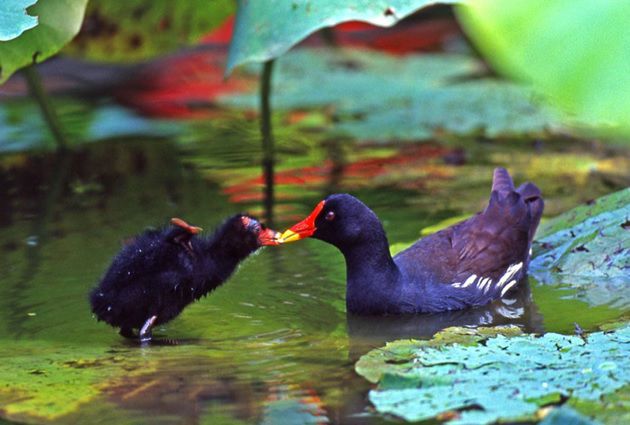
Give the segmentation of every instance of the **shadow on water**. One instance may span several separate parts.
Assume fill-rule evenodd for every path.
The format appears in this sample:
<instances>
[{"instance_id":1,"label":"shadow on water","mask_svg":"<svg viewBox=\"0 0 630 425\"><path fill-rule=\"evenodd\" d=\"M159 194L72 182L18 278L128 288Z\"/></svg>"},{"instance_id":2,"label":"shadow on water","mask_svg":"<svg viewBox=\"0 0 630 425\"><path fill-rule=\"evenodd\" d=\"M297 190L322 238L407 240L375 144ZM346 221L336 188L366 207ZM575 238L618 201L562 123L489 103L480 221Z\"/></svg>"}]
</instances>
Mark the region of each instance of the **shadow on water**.
<instances>
[{"instance_id":1,"label":"shadow on water","mask_svg":"<svg viewBox=\"0 0 630 425\"><path fill-rule=\"evenodd\" d=\"M446 328L454 326L472 327L510 325L518 325L524 332L540 333L544 331L543 318L533 300L529 285L526 277L520 284L517 290L513 291L506 297L485 306L472 309L420 315L373 317L347 314L348 334L350 338L350 358L356 359L372 348L383 346L386 342L398 339L429 339L438 332Z\"/></svg>"}]
</instances>

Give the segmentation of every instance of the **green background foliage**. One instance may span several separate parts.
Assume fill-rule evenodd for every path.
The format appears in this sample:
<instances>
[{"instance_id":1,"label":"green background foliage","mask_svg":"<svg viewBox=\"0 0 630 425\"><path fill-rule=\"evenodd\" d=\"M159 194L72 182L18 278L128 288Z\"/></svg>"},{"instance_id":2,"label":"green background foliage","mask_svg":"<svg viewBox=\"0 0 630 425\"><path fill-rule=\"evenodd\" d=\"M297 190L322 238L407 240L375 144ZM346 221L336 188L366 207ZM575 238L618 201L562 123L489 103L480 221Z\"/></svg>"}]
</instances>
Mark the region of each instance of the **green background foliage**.
<instances>
[{"instance_id":1,"label":"green background foliage","mask_svg":"<svg viewBox=\"0 0 630 425\"><path fill-rule=\"evenodd\" d=\"M630 46L630 34L627 30L630 19L630 3L621 1L559 0L555 1L537 0L523 1L477 0L458 8L460 20L467 32L489 62L505 74L531 83L533 87L581 121L613 129L620 127L628 134L630 110L630 57L627 53Z\"/></svg>"},{"instance_id":2,"label":"green background foliage","mask_svg":"<svg viewBox=\"0 0 630 425\"><path fill-rule=\"evenodd\" d=\"M420 56L396 57L380 53L345 49L304 49L294 50L278 60L273 79L273 107L280 110L327 108L334 117L334 130L344 133L362 141L390 142L394 140L413 141L452 136L478 136L488 138L505 138L546 137L560 125L551 112L538 103L529 89L493 78L473 78L482 68L482 64L468 55L458 54L425 54ZM255 94L245 95L223 96L223 105L256 109L259 100Z\"/></svg>"},{"instance_id":3,"label":"green background foliage","mask_svg":"<svg viewBox=\"0 0 630 425\"><path fill-rule=\"evenodd\" d=\"M135 61L150 58L198 42L202 36L221 24L230 15L235 12L235 2L231 0L190 0L181 2L168 0L129 0L125 1L91 0L86 11L84 29L79 36L66 48L66 52L86 58L103 61Z\"/></svg>"}]
</instances>

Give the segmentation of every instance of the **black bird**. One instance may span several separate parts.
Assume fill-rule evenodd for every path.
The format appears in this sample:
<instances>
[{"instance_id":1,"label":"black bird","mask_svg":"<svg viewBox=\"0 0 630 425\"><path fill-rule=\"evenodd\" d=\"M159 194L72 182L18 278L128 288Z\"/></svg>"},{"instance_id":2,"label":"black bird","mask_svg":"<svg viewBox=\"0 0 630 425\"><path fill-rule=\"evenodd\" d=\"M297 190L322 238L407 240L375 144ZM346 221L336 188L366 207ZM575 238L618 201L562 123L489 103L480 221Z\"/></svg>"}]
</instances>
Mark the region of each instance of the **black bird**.
<instances>
[{"instance_id":1,"label":"black bird","mask_svg":"<svg viewBox=\"0 0 630 425\"><path fill-rule=\"evenodd\" d=\"M92 311L98 319L120 329L120 335L135 339L134 328L139 330L137 337L142 341L151 340L151 327L171 321L189 304L212 291L226 281L239 263L263 245L276 245L276 232L266 228L251 216L238 214L226 220L210 237L195 236L202 230L179 219L171 219L172 225L164 229L147 231L137 236L130 245L123 248L115 258L97 287L89 295Z\"/></svg>"},{"instance_id":2,"label":"black bird","mask_svg":"<svg viewBox=\"0 0 630 425\"><path fill-rule=\"evenodd\" d=\"M506 169L498 168L494 171L492 190L488 206L483 211L468 219L420 240L392 258L384 230L378 218L365 204L348 194L334 194L319 203L309 216L283 233L278 241L282 244L311 236L336 246L345 257L347 272L346 303L348 312L358 314L394 314L436 312L480 306L501 297L516 286L527 270L532 240L542 214L544 205L540 190L532 183L525 183L516 190Z\"/></svg>"}]
</instances>

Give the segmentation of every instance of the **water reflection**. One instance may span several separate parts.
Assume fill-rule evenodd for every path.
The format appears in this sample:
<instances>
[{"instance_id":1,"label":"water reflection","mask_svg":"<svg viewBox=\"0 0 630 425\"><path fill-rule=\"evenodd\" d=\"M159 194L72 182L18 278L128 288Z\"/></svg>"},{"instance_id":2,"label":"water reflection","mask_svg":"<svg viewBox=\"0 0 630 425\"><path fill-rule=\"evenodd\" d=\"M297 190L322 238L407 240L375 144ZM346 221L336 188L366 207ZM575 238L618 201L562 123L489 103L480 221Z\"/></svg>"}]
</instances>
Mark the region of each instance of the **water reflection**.
<instances>
[{"instance_id":1,"label":"water reflection","mask_svg":"<svg viewBox=\"0 0 630 425\"><path fill-rule=\"evenodd\" d=\"M518 289L510 293L509 297L497 300L485 306L472 309L418 315L396 316L384 316L378 317L347 315L348 332L350 339L350 358L357 359L369 349L382 346L387 342L399 339L429 339L438 332L448 327L457 326L469 327L510 325L516 325L520 327L526 332L540 333L544 331L543 318L532 299L529 283L526 276L520 283Z\"/></svg>"}]
</instances>

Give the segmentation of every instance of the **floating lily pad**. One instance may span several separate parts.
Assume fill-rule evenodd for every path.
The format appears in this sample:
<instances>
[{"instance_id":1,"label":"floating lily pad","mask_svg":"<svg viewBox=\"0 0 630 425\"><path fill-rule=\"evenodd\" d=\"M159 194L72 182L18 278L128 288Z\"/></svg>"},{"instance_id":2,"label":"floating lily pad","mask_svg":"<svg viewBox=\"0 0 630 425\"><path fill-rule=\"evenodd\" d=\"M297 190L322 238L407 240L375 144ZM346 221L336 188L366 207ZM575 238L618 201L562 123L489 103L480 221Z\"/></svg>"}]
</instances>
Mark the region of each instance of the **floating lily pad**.
<instances>
[{"instance_id":1,"label":"floating lily pad","mask_svg":"<svg viewBox=\"0 0 630 425\"><path fill-rule=\"evenodd\" d=\"M533 93L525 87L491 78L467 80L481 69L481 64L470 56L450 54L431 54L396 57L374 52L325 49L299 49L279 59L273 82L273 107L282 110L328 107L332 111L335 130L343 132L362 140L373 141L403 140L408 141L432 139L440 135L481 136L489 138L545 136L558 125L552 114L538 103ZM258 96L253 93L249 95L225 96L222 103L235 107L254 109L258 107Z\"/></svg>"},{"instance_id":2,"label":"floating lily pad","mask_svg":"<svg viewBox=\"0 0 630 425\"><path fill-rule=\"evenodd\" d=\"M500 326L496 327L467 328L457 327L447 328L436 334L432 340L425 341L415 340L398 340L387 343L385 347L373 350L361 357L355 366L356 372L371 382L376 383L381 379L384 374L392 374L403 372L409 368L409 363L413 361L417 352L424 347L439 347L443 345L456 343L466 345L472 345L491 336L502 335L519 335L523 333L517 326Z\"/></svg>"},{"instance_id":3,"label":"floating lily pad","mask_svg":"<svg viewBox=\"0 0 630 425\"><path fill-rule=\"evenodd\" d=\"M630 383L630 325L612 332L596 332L585 338L548 333L542 336L526 335L507 337L500 335L489 337L474 334L467 340L468 344L454 343L438 347L435 342L397 342L364 355L357 364L357 372L380 384L378 389L370 391L369 398L380 413L393 415L409 421L427 420L447 413L455 419L451 423L492 423L498 421L534 420L540 407L551 402L558 402L564 397L574 400L598 401L604 395L611 394ZM381 357L380 371L374 360Z\"/></svg>"},{"instance_id":4,"label":"floating lily pad","mask_svg":"<svg viewBox=\"0 0 630 425\"><path fill-rule=\"evenodd\" d=\"M622 309L630 308L630 292L628 288L630 270L630 188L596 200L589 205L578 207L543 224L536 236L534 257L530 265L530 273L542 283L569 287L577 289L576 296L592 305L608 305Z\"/></svg>"},{"instance_id":5,"label":"floating lily pad","mask_svg":"<svg viewBox=\"0 0 630 425\"><path fill-rule=\"evenodd\" d=\"M15 71L34 62L40 62L56 53L78 33L82 22L87 0L48 0L38 2L29 11L33 16L38 16L39 25L11 40L0 42L0 83L4 82Z\"/></svg>"},{"instance_id":6,"label":"floating lily pad","mask_svg":"<svg viewBox=\"0 0 630 425\"><path fill-rule=\"evenodd\" d=\"M35 4L38 0L4 0L0 5L0 41L7 41L15 38L21 35L23 32L36 26L38 22L37 18L28 14L26 8Z\"/></svg>"},{"instance_id":7,"label":"floating lily pad","mask_svg":"<svg viewBox=\"0 0 630 425\"><path fill-rule=\"evenodd\" d=\"M145 372L153 368L152 363L140 355L130 356L122 356L106 353L104 349L76 345L70 350L67 345L61 346L48 345L44 348L41 343L35 342L31 344L24 343L14 347L13 354L9 357L4 357L0 369L0 382L12 384L0 388L0 411L4 417L19 420L26 418L44 420L56 419L75 411L82 404L100 395L103 382L116 375Z\"/></svg>"}]
</instances>

